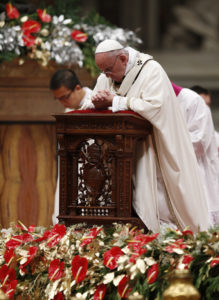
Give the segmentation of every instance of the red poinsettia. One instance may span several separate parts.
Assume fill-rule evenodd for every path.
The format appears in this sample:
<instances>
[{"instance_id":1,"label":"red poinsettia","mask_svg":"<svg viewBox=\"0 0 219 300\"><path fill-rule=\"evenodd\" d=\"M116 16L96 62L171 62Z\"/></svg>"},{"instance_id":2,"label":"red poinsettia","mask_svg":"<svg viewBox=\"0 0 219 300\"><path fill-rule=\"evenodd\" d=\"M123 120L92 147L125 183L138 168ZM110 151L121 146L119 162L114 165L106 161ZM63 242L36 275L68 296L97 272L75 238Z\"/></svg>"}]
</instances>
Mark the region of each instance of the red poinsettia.
<instances>
[{"instance_id":1,"label":"red poinsettia","mask_svg":"<svg viewBox=\"0 0 219 300\"><path fill-rule=\"evenodd\" d=\"M78 42L85 42L88 38L87 34L82 32L78 30L74 30L71 34L72 39Z\"/></svg>"},{"instance_id":2,"label":"red poinsettia","mask_svg":"<svg viewBox=\"0 0 219 300\"><path fill-rule=\"evenodd\" d=\"M55 259L50 263L48 272L49 274L49 279L52 281L54 281L62 277L64 272L64 269L63 271L65 264L64 266L64 262L59 260L60 259Z\"/></svg>"},{"instance_id":3,"label":"red poinsettia","mask_svg":"<svg viewBox=\"0 0 219 300\"><path fill-rule=\"evenodd\" d=\"M183 264L185 264L185 268L188 269L189 265L191 262L192 261L195 259L190 255L184 255L182 261Z\"/></svg>"},{"instance_id":4,"label":"red poinsettia","mask_svg":"<svg viewBox=\"0 0 219 300\"><path fill-rule=\"evenodd\" d=\"M15 287L16 289L17 283L19 281L15 280L12 280L10 283L1 287L2 290L9 299L14 299L13 294L14 296Z\"/></svg>"},{"instance_id":5,"label":"red poinsettia","mask_svg":"<svg viewBox=\"0 0 219 300\"><path fill-rule=\"evenodd\" d=\"M25 268L33 259L35 257L38 250L38 248L33 246L34 247L30 247L27 255L27 259L25 263L20 265L19 268L24 272L26 271Z\"/></svg>"},{"instance_id":6,"label":"red poinsettia","mask_svg":"<svg viewBox=\"0 0 219 300\"><path fill-rule=\"evenodd\" d=\"M126 276L124 276L120 281L118 285L118 292L122 299L123 298L128 298L129 295L132 289L129 285L129 278Z\"/></svg>"},{"instance_id":7,"label":"red poinsettia","mask_svg":"<svg viewBox=\"0 0 219 300\"><path fill-rule=\"evenodd\" d=\"M30 47L34 46L36 38L33 36L28 32L23 32L22 38L25 46Z\"/></svg>"},{"instance_id":8,"label":"red poinsettia","mask_svg":"<svg viewBox=\"0 0 219 300\"><path fill-rule=\"evenodd\" d=\"M27 32L30 33L34 33L39 32L41 28L41 24L38 22L34 20L28 20L22 24L22 30L27 33Z\"/></svg>"},{"instance_id":9,"label":"red poinsettia","mask_svg":"<svg viewBox=\"0 0 219 300\"><path fill-rule=\"evenodd\" d=\"M48 23L50 22L52 18L51 15L50 15L46 13L46 9L37 9L37 13L41 21L44 22Z\"/></svg>"},{"instance_id":10,"label":"red poinsettia","mask_svg":"<svg viewBox=\"0 0 219 300\"><path fill-rule=\"evenodd\" d=\"M44 232L43 236L39 237L38 238L33 241L35 242L39 242L47 240L50 234L51 234L50 230L48 230Z\"/></svg>"},{"instance_id":11,"label":"red poinsettia","mask_svg":"<svg viewBox=\"0 0 219 300\"><path fill-rule=\"evenodd\" d=\"M6 249L5 253L4 254L4 258L7 265L9 265L13 259L14 257L14 249L13 248L11 249Z\"/></svg>"},{"instance_id":12,"label":"red poinsettia","mask_svg":"<svg viewBox=\"0 0 219 300\"><path fill-rule=\"evenodd\" d=\"M20 223L15 225L15 226L23 231L34 232L36 226L32 225L27 228L21 221L17 221Z\"/></svg>"},{"instance_id":13,"label":"red poinsettia","mask_svg":"<svg viewBox=\"0 0 219 300\"><path fill-rule=\"evenodd\" d=\"M87 271L88 267L88 260L85 258L78 255L77 255L73 258L72 263L72 273L74 280L75 278L76 283L83 281L86 276Z\"/></svg>"},{"instance_id":14,"label":"red poinsettia","mask_svg":"<svg viewBox=\"0 0 219 300\"><path fill-rule=\"evenodd\" d=\"M56 224L52 229L44 232L43 236L39 238L34 240L36 242L40 242L46 240L47 240L47 243L50 248L56 245L66 233L66 229L65 225L61 224Z\"/></svg>"},{"instance_id":15,"label":"red poinsettia","mask_svg":"<svg viewBox=\"0 0 219 300\"><path fill-rule=\"evenodd\" d=\"M159 271L159 267L157 263L155 264L154 264L148 269L146 277L149 284L153 284L151 283L155 282L156 278L157 278Z\"/></svg>"},{"instance_id":16,"label":"red poinsettia","mask_svg":"<svg viewBox=\"0 0 219 300\"><path fill-rule=\"evenodd\" d=\"M94 300L102 300L104 298L106 291L106 286L105 284L102 284L98 285L94 294L93 299Z\"/></svg>"},{"instance_id":17,"label":"red poinsettia","mask_svg":"<svg viewBox=\"0 0 219 300\"><path fill-rule=\"evenodd\" d=\"M29 233L26 233L26 234L14 236L7 242L6 243L6 247L9 249L14 249L18 246L22 244L33 240L32 234L31 236Z\"/></svg>"},{"instance_id":18,"label":"red poinsettia","mask_svg":"<svg viewBox=\"0 0 219 300\"><path fill-rule=\"evenodd\" d=\"M4 293L10 298L13 296L16 285L17 285L16 274L15 270L13 268L9 268L7 265L3 265L0 269L0 278L1 288Z\"/></svg>"},{"instance_id":19,"label":"red poinsettia","mask_svg":"<svg viewBox=\"0 0 219 300\"><path fill-rule=\"evenodd\" d=\"M2 286L11 282L11 281L16 279L16 273L14 269L13 268L9 268L5 263L0 269L0 281L2 285Z\"/></svg>"},{"instance_id":20,"label":"red poinsettia","mask_svg":"<svg viewBox=\"0 0 219 300\"><path fill-rule=\"evenodd\" d=\"M173 253L174 251L174 249L182 249L182 250L188 247L187 246L187 245L183 243L184 239L179 239L177 240L173 243L172 244L167 246L166 248L165 246L165 250L170 253Z\"/></svg>"},{"instance_id":21,"label":"red poinsettia","mask_svg":"<svg viewBox=\"0 0 219 300\"><path fill-rule=\"evenodd\" d=\"M215 257L212 261L211 260L210 267L213 267L217 265L218 263L219 265L219 256Z\"/></svg>"},{"instance_id":22,"label":"red poinsettia","mask_svg":"<svg viewBox=\"0 0 219 300\"><path fill-rule=\"evenodd\" d=\"M48 237L47 243L50 248L56 245L62 238L66 233L66 226L62 224L56 224L52 229L49 234Z\"/></svg>"},{"instance_id":23,"label":"red poinsettia","mask_svg":"<svg viewBox=\"0 0 219 300\"><path fill-rule=\"evenodd\" d=\"M135 251L135 250L138 251L139 249L139 248L143 247L143 246L157 238L157 236L160 234L158 233L151 235L140 234L136 236L130 241L129 240L128 247L131 249Z\"/></svg>"},{"instance_id":24,"label":"red poinsettia","mask_svg":"<svg viewBox=\"0 0 219 300\"><path fill-rule=\"evenodd\" d=\"M81 239L83 240L80 246L82 247L92 242L93 238L94 240L98 234L102 229L103 228L98 228L94 227L96 228L92 228L86 236Z\"/></svg>"},{"instance_id":25,"label":"red poinsettia","mask_svg":"<svg viewBox=\"0 0 219 300\"><path fill-rule=\"evenodd\" d=\"M124 254L121 249L117 246L114 247L104 253L104 265L110 269L111 269L111 270L116 268L117 266L117 262L120 256L122 256Z\"/></svg>"},{"instance_id":26,"label":"red poinsettia","mask_svg":"<svg viewBox=\"0 0 219 300\"><path fill-rule=\"evenodd\" d=\"M19 11L10 3L10 2L6 4L6 10L7 16L11 19L17 19L20 15Z\"/></svg>"},{"instance_id":27,"label":"red poinsettia","mask_svg":"<svg viewBox=\"0 0 219 300\"><path fill-rule=\"evenodd\" d=\"M182 231L182 233L184 236L189 235L189 236L193 236L193 232L190 230L184 230L186 231Z\"/></svg>"},{"instance_id":28,"label":"red poinsettia","mask_svg":"<svg viewBox=\"0 0 219 300\"><path fill-rule=\"evenodd\" d=\"M147 250L144 248L140 248L137 250L135 250L134 254L132 254L129 260L130 263L134 263L134 264L136 263L136 259L142 255L142 254L146 253Z\"/></svg>"},{"instance_id":29,"label":"red poinsettia","mask_svg":"<svg viewBox=\"0 0 219 300\"><path fill-rule=\"evenodd\" d=\"M65 298L63 294L61 293L63 292L58 292L53 299L54 300L65 300Z\"/></svg>"}]
</instances>

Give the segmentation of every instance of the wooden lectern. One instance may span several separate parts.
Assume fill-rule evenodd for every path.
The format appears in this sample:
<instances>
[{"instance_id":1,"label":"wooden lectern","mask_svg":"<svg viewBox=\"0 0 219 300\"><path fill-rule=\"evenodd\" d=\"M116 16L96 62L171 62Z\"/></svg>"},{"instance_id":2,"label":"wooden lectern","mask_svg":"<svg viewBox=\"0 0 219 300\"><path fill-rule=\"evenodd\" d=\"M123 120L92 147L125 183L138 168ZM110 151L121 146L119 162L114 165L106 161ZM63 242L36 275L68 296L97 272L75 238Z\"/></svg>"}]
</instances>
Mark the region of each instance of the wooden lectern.
<instances>
[{"instance_id":1,"label":"wooden lectern","mask_svg":"<svg viewBox=\"0 0 219 300\"><path fill-rule=\"evenodd\" d=\"M59 148L58 152L60 159L60 186L59 213L58 220L68 225L84 222L91 224L102 224L106 225L115 222L131 223L140 227L144 227L143 223L134 213L132 206L132 177L135 149L138 141L145 138L151 131L152 127L150 123L138 115L130 111L115 113L108 111L100 111L90 110L88 111L76 111L66 114L57 114L53 116L56 118L56 131Z\"/></svg>"}]
</instances>

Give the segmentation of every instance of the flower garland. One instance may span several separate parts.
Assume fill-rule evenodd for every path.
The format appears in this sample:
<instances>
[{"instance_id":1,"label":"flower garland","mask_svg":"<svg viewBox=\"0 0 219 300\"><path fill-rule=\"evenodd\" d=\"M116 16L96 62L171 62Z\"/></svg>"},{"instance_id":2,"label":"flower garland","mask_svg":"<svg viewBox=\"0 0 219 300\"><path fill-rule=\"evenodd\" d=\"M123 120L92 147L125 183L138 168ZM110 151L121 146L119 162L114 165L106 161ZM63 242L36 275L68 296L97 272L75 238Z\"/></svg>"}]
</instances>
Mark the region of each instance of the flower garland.
<instances>
[{"instance_id":1,"label":"flower garland","mask_svg":"<svg viewBox=\"0 0 219 300\"><path fill-rule=\"evenodd\" d=\"M0 62L19 57L19 63L23 64L26 57L36 60L43 66L47 66L49 61L53 60L58 64L71 66L72 65L84 66L95 76L98 72L94 62L94 52L96 45L105 39L110 38L118 41L125 46L130 45L138 45L142 42L133 31L125 30L121 28L117 28L104 24L97 24L91 25L85 23L83 17L80 24L70 18L66 18L64 14L58 15L51 15L47 13L47 9L36 9L36 12L30 15L21 15L17 8L10 3L6 3L6 11L0 15Z\"/></svg>"},{"instance_id":2,"label":"flower garland","mask_svg":"<svg viewBox=\"0 0 219 300\"><path fill-rule=\"evenodd\" d=\"M215 228L205 232L201 232L195 235L189 230L182 231L169 229L165 229L165 232L158 234L145 234L140 230L130 225L113 224L111 228L106 228L95 226L87 229L84 224L73 225L67 228L62 224L58 224L49 229L31 226L27 229L20 221L20 225L13 225L7 230L2 230L0 234L0 289L11 299L19 295L23 299L28 296L32 299L51 299L55 300L68 299L82 299L107 300L126 299L130 294L137 293L148 299L161 299L161 295L168 284L168 275L177 268L189 269L194 279L194 283L199 290L203 299L217 299L219 294L219 230Z\"/></svg>"}]
</instances>

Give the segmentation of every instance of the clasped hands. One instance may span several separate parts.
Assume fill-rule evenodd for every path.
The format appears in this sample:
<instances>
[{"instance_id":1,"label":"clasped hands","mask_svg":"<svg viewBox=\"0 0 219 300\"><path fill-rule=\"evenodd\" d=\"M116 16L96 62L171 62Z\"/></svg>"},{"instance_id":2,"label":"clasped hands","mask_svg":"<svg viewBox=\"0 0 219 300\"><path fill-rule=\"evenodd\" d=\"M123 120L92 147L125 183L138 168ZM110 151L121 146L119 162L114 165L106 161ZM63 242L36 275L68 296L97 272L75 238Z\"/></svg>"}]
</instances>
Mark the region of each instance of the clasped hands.
<instances>
[{"instance_id":1,"label":"clasped hands","mask_svg":"<svg viewBox=\"0 0 219 300\"><path fill-rule=\"evenodd\" d=\"M112 106L113 97L115 96L115 95L111 93L107 90L99 90L96 95L91 98L93 105L94 103L95 109L105 109L111 106Z\"/></svg>"}]
</instances>

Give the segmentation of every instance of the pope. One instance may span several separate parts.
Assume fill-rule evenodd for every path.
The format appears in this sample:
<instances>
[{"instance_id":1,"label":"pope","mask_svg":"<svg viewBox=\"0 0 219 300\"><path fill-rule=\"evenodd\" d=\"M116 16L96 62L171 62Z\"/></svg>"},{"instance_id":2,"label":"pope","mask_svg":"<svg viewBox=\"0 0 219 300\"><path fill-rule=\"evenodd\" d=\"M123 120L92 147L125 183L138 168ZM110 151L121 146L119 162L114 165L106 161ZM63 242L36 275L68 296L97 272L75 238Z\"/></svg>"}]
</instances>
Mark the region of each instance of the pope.
<instances>
[{"instance_id":1,"label":"pope","mask_svg":"<svg viewBox=\"0 0 219 300\"><path fill-rule=\"evenodd\" d=\"M161 224L181 229L187 226L195 232L209 228L208 209L195 155L186 124L170 81L167 75L159 63L154 60L152 56L137 51L130 47L123 47L119 42L112 40L105 40L97 46L95 54L95 61L101 72L90 98L87 99L82 108L110 109L114 112L125 110L132 110L148 120L153 126L153 134L148 136L145 141L139 142L136 153L136 160L135 171L133 175L133 206L138 215L149 229L155 232L160 231Z\"/></svg>"}]
</instances>

